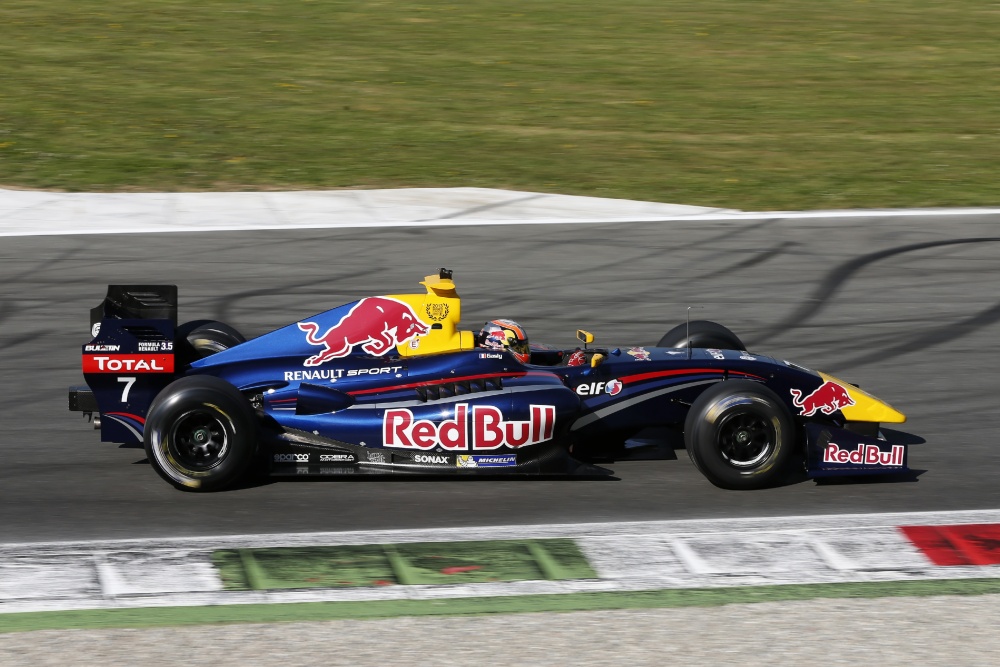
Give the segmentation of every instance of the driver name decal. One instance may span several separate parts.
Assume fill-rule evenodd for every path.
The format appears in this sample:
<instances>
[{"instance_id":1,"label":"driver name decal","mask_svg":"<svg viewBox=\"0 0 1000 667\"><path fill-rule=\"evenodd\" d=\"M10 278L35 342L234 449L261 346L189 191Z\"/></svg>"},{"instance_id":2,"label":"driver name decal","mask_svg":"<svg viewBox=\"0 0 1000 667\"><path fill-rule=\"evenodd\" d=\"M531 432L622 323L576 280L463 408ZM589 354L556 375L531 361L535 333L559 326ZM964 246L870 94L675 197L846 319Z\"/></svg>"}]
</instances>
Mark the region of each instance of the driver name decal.
<instances>
[{"instance_id":1,"label":"driver name decal","mask_svg":"<svg viewBox=\"0 0 1000 667\"><path fill-rule=\"evenodd\" d=\"M317 366L331 360L348 356L356 345L367 353L376 356L382 356L397 346L407 343L427 334L431 327L421 320L410 305L401 301L385 297L368 297L360 300L339 322L319 336L320 326L317 322L301 322L296 326L306 333L306 340L310 345L323 346L323 350L305 361L304 366Z\"/></svg>"},{"instance_id":2,"label":"driver name decal","mask_svg":"<svg viewBox=\"0 0 1000 667\"><path fill-rule=\"evenodd\" d=\"M386 410L383 420L383 444L387 447L428 450L438 446L448 451L493 450L503 447L516 448L537 444L552 438L555 424L555 405L530 405L529 420L523 421L505 420L501 409L490 406L475 406L470 409L468 404L460 403L455 406L454 418L436 423L430 420L416 419L410 410L403 408Z\"/></svg>"}]
</instances>

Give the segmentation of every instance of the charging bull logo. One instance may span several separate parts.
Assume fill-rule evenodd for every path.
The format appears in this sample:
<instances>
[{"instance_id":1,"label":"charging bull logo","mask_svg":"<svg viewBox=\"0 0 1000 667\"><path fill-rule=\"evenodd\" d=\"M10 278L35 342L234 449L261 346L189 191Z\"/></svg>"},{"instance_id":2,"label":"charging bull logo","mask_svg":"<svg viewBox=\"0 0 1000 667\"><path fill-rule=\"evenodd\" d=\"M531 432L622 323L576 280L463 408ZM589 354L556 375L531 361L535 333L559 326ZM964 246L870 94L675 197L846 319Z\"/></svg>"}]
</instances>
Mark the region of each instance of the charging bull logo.
<instances>
[{"instance_id":1,"label":"charging bull logo","mask_svg":"<svg viewBox=\"0 0 1000 667\"><path fill-rule=\"evenodd\" d=\"M817 412L821 412L826 415L831 415L841 408L855 405L855 402L845 388L838 384L830 381L825 381L819 388L803 398L802 391L795 389L790 389L793 399L793 404L800 409L800 415L807 417L813 416Z\"/></svg>"},{"instance_id":2,"label":"charging bull logo","mask_svg":"<svg viewBox=\"0 0 1000 667\"><path fill-rule=\"evenodd\" d=\"M360 300L338 323L319 336L320 325L314 322L298 322L298 327L306 333L306 341L310 344L325 347L322 351L306 360L304 366L318 366L330 360L347 356L359 344L365 352L375 356L382 356L395 347L427 334L430 330L430 326L421 321L407 303L384 297L371 297Z\"/></svg>"}]
</instances>

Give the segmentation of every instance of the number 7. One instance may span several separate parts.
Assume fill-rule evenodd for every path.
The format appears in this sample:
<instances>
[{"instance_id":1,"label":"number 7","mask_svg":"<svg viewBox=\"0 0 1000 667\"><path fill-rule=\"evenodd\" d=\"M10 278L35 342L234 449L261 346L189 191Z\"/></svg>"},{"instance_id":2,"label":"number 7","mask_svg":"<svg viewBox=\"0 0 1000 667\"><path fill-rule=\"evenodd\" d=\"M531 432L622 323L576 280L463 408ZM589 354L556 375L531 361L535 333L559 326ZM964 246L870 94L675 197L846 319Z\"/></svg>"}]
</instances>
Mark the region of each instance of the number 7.
<instances>
[{"instance_id":1,"label":"number 7","mask_svg":"<svg viewBox=\"0 0 1000 667\"><path fill-rule=\"evenodd\" d=\"M117 380L120 383L126 383L122 394L121 403L127 403L130 390L134 383L137 381L137 377L133 376L128 376L124 377L118 377Z\"/></svg>"}]
</instances>

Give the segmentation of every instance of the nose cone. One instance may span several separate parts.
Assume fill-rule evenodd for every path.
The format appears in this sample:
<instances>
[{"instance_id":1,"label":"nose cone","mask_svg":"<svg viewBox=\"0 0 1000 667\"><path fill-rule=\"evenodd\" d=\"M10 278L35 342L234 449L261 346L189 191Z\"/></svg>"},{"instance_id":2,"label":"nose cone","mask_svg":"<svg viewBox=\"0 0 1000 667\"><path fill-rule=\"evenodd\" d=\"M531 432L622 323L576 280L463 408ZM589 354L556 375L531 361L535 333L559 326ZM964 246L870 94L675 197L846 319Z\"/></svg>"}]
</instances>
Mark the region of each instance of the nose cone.
<instances>
[{"instance_id":1,"label":"nose cone","mask_svg":"<svg viewBox=\"0 0 1000 667\"><path fill-rule=\"evenodd\" d=\"M887 403L848 383L823 373L818 373L825 381L832 382L843 388L854 402L854 405L840 407L841 412L847 421L890 423L902 423L906 421L906 416Z\"/></svg>"}]
</instances>

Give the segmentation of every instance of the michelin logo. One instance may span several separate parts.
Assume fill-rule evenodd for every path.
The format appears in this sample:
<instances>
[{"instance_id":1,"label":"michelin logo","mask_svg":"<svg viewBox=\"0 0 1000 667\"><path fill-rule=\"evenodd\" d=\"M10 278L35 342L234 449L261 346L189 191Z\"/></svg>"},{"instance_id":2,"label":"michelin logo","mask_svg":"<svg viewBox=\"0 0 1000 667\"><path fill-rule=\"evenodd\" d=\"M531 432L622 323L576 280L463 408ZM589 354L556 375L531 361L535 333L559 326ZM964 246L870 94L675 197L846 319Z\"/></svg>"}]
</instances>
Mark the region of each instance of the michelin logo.
<instances>
[{"instance_id":1,"label":"michelin logo","mask_svg":"<svg viewBox=\"0 0 1000 667\"><path fill-rule=\"evenodd\" d=\"M456 459L456 466L462 468L508 467L516 466L516 455L459 455Z\"/></svg>"}]
</instances>

